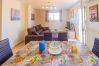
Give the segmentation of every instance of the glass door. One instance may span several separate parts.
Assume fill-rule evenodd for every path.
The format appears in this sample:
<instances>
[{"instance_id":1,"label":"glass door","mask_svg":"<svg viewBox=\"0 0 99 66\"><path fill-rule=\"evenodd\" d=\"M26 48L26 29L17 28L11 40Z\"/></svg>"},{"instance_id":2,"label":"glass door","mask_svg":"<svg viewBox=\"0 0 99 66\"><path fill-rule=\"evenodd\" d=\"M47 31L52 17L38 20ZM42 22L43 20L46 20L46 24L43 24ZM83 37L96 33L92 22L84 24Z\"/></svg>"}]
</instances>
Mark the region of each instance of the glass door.
<instances>
[{"instance_id":1,"label":"glass door","mask_svg":"<svg viewBox=\"0 0 99 66\"><path fill-rule=\"evenodd\" d=\"M83 42L82 31L82 22L83 24L82 19L82 12L80 7L78 10L78 15L79 27L79 38L80 42Z\"/></svg>"},{"instance_id":2,"label":"glass door","mask_svg":"<svg viewBox=\"0 0 99 66\"><path fill-rule=\"evenodd\" d=\"M81 8L78 9L78 15L79 27L79 38L80 42L82 42L85 46L86 44L86 34L87 36L86 31L86 8L83 4L83 2L81 2Z\"/></svg>"}]
</instances>

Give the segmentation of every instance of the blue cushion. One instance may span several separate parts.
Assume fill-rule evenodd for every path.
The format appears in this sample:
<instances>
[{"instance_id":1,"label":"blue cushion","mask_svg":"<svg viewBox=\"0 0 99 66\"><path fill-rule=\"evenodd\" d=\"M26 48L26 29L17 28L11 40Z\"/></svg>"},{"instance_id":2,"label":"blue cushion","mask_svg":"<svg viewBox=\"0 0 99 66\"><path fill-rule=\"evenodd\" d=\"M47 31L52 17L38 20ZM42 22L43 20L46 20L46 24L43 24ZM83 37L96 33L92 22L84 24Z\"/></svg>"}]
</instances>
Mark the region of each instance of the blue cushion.
<instances>
[{"instance_id":1,"label":"blue cushion","mask_svg":"<svg viewBox=\"0 0 99 66\"><path fill-rule=\"evenodd\" d=\"M10 47L9 40L7 39L3 39L5 40L1 40L0 43L0 66L2 64L7 60L13 55L12 51Z\"/></svg>"}]
</instances>

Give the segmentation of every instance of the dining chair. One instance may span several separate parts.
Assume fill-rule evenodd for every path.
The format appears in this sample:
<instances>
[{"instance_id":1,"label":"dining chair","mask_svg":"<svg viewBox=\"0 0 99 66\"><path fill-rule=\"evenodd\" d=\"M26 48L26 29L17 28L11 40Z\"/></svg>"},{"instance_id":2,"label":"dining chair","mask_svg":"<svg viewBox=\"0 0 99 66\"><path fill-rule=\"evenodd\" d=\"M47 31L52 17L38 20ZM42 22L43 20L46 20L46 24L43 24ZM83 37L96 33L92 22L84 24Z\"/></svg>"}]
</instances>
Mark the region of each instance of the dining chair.
<instances>
[{"instance_id":1,"label":"dining chair","mask_svg":"<svg viewBox=\"0 0 99 66\"><path fill-rule=\"evenodd\" d=\"M52 41L53 40L52 37L52 33L50 32L45 32L44 35L44 40L47 41Z\"/></svg>"},{"instance_id":2,"label":"dining chair","mask_svg":"<svg viewBox=\"0 0 99 66\"><path fill-rule=\"evenodd\" d=\"M0 43L0 66L2 64L10 58L13 54L11 48L10 49L9 39L7 38L8 39L1 40Z\"/></svg>"},{"instance_id":3,"label":"dining chair","mask_svg":"<svg viewBox=\"0 0 99 66\"><path fill-rule=\"evenodd\" d=\"M68 40L67 36L67 32L58 32L58 39L55 40L58 41L67 41ZM44 40L47 41L53 41L52 34L52 32L45 32L44 35Z\"/></svg>"},{"instance_id":4,"label":"dining chair","mask_svg":"<svg viewBox=\"0 0 99 66\"><path fill-rule=\"evenodd\" d=\"M68 40L67 36L67 32L59 32L58 35L58 40L61 41L67 41Z\"/></svg>"},{"instance_id":5,"label":"dining chair","mask_svg":"<svg viewBox=\"0 0 99 66\"><path fill-rule=\"evenodd\" d=\"M92 51L98 58L99 56L99 38L95 38L93 47Z\"/></svg>"}]
</instances>

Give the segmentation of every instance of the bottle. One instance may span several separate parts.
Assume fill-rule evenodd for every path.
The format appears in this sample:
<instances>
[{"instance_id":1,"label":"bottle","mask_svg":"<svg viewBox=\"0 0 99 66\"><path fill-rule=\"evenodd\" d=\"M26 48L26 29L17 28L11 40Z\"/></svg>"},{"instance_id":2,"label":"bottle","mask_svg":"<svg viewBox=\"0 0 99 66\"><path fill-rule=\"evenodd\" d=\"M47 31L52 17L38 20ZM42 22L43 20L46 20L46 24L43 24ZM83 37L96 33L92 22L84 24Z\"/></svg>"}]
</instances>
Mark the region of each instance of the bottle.
<instances>
[{"instance_id":1,"label":"bottle","mask_svg":"<svg viewBox=\"0 0 99 66\"><path fill-rule=\"evenodd\" d=\"M53 33L52 31L52 40L54 41L58 41L58 30L56 28Z\"/></svg>"},{"instance_id":2,"label":"bottle","mask_svg":"<svg viewBox=\"0 0 99 66\"><path fill-rule=\"evenodd\" d=\"M43 40L44 41L40 41L39 44L39 51L42 53L45 49L46 48L45 45L45 41Z\"/></svg>"},{"instance_id":3,"label":"bottle","mask_svg":"<svg viewBox=\"0 0 99 66\"><path fill-rule=\"evenodd\" d=\"M76 46L72 46L72 53L77 53L77 47Z\"/></svg>"}]
</instances>

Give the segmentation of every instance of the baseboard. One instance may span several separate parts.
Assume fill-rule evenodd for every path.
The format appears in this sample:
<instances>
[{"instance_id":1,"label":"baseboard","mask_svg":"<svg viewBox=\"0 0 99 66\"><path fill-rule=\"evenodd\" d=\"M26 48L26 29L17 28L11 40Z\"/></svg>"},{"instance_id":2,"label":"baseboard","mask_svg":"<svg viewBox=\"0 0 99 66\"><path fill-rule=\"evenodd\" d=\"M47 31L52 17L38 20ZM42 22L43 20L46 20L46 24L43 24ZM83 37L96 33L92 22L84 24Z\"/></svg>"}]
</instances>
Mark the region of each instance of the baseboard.
<instances>
[{"instance_id":1,"label":"baseboard","mask_svg":"<svg viewBox=\"0 0 99 66\"><path fill-rule=\"evenodd\" d=\"M24 39L23 41L21 41L18 43L14 45L15 46L11 48L13 49L17 46L25 41Z\"/></svg>"}]
</instances>

